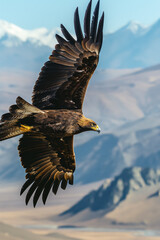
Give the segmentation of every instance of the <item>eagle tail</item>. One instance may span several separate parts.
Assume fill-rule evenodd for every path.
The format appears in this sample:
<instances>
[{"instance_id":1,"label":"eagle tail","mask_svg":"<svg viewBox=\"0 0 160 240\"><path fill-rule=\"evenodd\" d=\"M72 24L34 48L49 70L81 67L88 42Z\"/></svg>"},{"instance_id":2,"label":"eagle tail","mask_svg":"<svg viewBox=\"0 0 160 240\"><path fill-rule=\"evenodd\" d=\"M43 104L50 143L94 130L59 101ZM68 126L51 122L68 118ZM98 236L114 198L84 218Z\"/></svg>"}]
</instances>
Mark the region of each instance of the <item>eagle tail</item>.
<instances>
[{"instance_id":1,"label":"eagle tail","mask_svg":"<svg viewBox=\"0 0 160 240\"><path fill-rule=\"evenodd\" d=\"M34 113L38 113L42 112L41 110L30 104L20 97L17 97L15 105L11 105L9 109L9 113L3 114L1 118L0 127L0 141L17 136L26 132L30 132L33 127L27 126L19 123L21 122L19 121L30 115Z\"/></svg>"}]
</instances>

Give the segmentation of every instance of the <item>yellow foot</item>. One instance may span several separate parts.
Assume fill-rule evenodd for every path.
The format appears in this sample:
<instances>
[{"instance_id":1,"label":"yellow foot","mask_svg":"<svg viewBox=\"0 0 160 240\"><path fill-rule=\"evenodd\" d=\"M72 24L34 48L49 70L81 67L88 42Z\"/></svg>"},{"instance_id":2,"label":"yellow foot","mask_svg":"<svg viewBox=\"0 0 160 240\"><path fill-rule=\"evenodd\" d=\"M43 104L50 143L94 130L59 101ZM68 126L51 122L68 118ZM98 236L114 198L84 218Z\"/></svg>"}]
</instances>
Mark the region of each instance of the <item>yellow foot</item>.
<instances>
[{"instance_id":1,"label":"yellow foot","mask_svg":"<svg viewBox=\"0 0 160 240\"><path fill-rule=\"evenodd\" d=\"M34 128L32 126L22 125L20 126L20 130L24 132L28 132L32 130Z\"/></svg>"}]
</instances>

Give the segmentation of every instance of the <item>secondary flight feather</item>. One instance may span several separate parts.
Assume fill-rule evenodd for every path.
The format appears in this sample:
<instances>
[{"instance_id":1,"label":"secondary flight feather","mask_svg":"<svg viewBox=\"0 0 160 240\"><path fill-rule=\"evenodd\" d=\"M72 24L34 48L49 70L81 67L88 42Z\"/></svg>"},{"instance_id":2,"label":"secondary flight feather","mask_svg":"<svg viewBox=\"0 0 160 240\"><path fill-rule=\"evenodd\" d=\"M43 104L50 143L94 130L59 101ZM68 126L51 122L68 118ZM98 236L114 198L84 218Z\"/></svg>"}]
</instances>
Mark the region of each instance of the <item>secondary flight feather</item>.
<instances>
[{"instance_id":1,"label":"secondary flight feather","mask_svg":"<svg viewBox=\"0 0 160 240\"><path fill-rule=\"evenodd\" d=\"M99 1L96 5L91 22L91 7L92 1L90 1L87 8L84 19L84 35L80 23L78 8L76 10L74 16L74 25L76 36L75 40L63 25L60 26L64 37L56 35L58 43L49 58L42 68L34 87L32 99L32 104L30 104L20 97L16 98L16 104L11 106L8 113L2 115L0 127L0 141L23 134L22 138L20 139L18 149L22 165L26 170L26 181L22 187L21 194L27 189L26 200L26 205L33 195L33 203L35 207L40 196L45 204L50 191L56 194L60 184L62 189L66 189L67 183L73 184L73 174L76 166L73 145L73 135L83 132L91 130L100 132L100 129L94 121L85 117L82 111L82 107L86 91L89 81L97 66L103 39L103 34L104 12L98 23Z\"/></svg>"}]
</instances>

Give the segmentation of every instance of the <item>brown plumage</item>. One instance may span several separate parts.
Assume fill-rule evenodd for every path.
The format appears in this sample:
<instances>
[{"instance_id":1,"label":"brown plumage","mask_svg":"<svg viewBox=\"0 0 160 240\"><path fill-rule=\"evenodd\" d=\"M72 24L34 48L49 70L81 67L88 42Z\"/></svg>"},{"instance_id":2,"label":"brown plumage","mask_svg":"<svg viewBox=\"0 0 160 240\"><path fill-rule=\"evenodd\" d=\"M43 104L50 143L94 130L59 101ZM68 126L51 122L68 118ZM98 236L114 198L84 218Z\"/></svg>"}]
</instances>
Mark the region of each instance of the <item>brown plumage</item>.
<instances>
[{"instance_id":1,"label":"brown plumage","mask_svg":"<svg viewBox=\"0 0 160 240\"><path fill-rule=\"evenodd\" d=\"M92 1L90 1L87 8L84 19L84 37L83 35L80 23L78 9L76 9L74 19L74 24L77 41L73 38L63 25L60 26L65 39L58 35L56 35L58 43L53 51L49 61L45 63L41 71L34 87L32 99L32 105L28 103L20 97L17 97L16 104L11 106L8 113L2 115L0 129L0 140L4 140L18 135L23 134L20 140L18 148L21 159L22 166L26 169L26 181L22 187L21 194L29 187L26 197L26 205L33 194L33 203L35 207L41 194L44 205L51 189L55 195L60 184L64 190L68 182L73 185L73 175L75 168L75 156L73 146L73 136L84 131L94 130L99 132L100 130L97 124L93 121L85 117L82 112L82 107L85 94L89 81L93 73L97 66L103 38L103 31L104 13L103 13L98 25L99 0L96 6L91 23L90 24L91 6Z\"/></svg>"}]
</instances>

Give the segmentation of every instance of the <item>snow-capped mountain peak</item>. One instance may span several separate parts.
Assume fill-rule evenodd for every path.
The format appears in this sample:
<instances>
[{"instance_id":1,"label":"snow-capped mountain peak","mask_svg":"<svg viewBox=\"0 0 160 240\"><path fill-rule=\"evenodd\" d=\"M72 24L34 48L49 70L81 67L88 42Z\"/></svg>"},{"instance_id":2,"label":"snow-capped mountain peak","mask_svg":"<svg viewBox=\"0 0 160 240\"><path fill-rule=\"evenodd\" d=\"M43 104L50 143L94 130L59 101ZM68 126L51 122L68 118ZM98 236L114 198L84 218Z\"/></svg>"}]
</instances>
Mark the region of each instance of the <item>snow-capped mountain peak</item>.
<instances>
[{"instance_id":1,"label":"snow-capped mountain peak","mask_svg":"<svg viewBox=\"0 0 160 240\"><path fill-rule=\"evenodd\" d=\"M133 21L131 21L126 25L126 29L127 29L133 32L133 33L137 33L136 32L143 29L144 27L138 23Z\"/></svg>"},{"instance_id":2,"label":"snow-capped mountain peak","mask_svg":"<svg viewBox=\"0 0 160 240\"><path fill-rule=\"evenodd\" d=\"M58 28L49 31L45 28L39 28L31 30L26 30L19 27L14 24L8 22L3 20L0 20L0 39L2 39L2 44L8 47L16 46L20 44L22 42L30 41L31 42L40 45L50 46L52 49L55 44L55 34L60 32L60 29Z\"/></svg>"},{"instance_id":3,"label":"snow-capped mountain peak","mask_svg":"<svg viewBox=\"0 0 160 240\"><path fill-rule=\"evenodd\" d=\"M136 22L131 21L127 24L115 32L111 33L104 37L103 47L99 66L104 69L105 68L130 68L149 67L150 65L154 65L159 64L160 60L160 46L159 42L160 36L160 19L152 25L146 27ZM39 28L31 30L26 30L6 21L0 20L0 41L1 57L3 52L3 57L0 63L1 67L4 66L9 65L13 67L20 66L22 63L20 56L24 59L24 55L29 57L29 59L39 55L44 56L44 52L47 51L47 56L49 55L48 48L54 49L54 47L57 42L55 37L55 33L61 34L60 32L60 28L57 28L50 31L45 28ZM14 60L11 59L11 56L14 56ZM39 52L38 48L42 48ZM33 56L33 51L35 55ZM10 60L10 65L9 62L9 58Z\"/></svg>"},{"instance_id":4,"label":"snow-capped mountain peak","mask_svg":"<svg viewBox=\"0 0 160 240\"><path fill-rule=\"evenodd\" d=\"M129 21L126 25L119 30L117 31L122 31L120 30L126 31L126 30L133 33L134 35L138 35L139 36L145 34L148 30L149 32L150 27L149 26L145 26L137 22L133 21Z\"/></svg>"}]
</instances>

